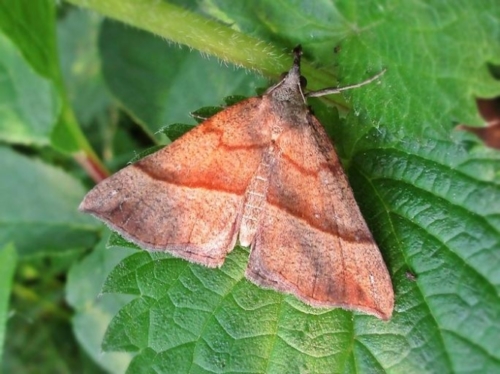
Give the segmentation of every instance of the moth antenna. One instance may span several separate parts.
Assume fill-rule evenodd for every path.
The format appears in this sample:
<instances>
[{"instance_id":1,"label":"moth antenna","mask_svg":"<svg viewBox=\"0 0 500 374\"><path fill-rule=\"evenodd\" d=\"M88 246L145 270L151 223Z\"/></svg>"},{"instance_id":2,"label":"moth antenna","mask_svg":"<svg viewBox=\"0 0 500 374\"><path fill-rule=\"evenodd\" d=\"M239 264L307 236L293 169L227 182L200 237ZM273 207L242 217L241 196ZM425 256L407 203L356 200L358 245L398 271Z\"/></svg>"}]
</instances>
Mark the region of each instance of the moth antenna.
<instances>
[{"instance_id":1,"label":"moth antenna","mask_svg":"<svg viewBox=\"0 0 500 374\"><path fill-rule=\"evenodd\" d=\"M317 97L334 94L340 93L340 92L355 88L358 88L368 84L374 81L384 74L387 69L383 69L383 70L374 76L366 80L359 83L342 87L336 87L338 88L333 87L309 92L304 95L307 97Z\"/></svg>"}]
</instances>

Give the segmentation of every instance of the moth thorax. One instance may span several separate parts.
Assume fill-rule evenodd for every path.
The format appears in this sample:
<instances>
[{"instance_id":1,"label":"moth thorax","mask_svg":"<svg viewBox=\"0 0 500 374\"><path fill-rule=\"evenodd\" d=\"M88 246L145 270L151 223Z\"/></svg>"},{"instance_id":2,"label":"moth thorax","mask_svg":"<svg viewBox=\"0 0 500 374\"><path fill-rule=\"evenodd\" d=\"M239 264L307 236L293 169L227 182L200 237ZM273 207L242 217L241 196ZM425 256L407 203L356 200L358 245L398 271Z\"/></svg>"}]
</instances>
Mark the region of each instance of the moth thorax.
<instances>
[{"instance_id":1,"label":"moth thorax","mask_svg":"<svg viewBox=\"0 0 500 374\"><path fill-rule=\"evenodd\" d=\"M241 244L245 246L249 246L253 240L263 212L265 208L270 175L270 154L272 151L270 148L269 152L264 155L246 191L243 212L241 220L239 239Z\"/></svg>"}]
</instances>

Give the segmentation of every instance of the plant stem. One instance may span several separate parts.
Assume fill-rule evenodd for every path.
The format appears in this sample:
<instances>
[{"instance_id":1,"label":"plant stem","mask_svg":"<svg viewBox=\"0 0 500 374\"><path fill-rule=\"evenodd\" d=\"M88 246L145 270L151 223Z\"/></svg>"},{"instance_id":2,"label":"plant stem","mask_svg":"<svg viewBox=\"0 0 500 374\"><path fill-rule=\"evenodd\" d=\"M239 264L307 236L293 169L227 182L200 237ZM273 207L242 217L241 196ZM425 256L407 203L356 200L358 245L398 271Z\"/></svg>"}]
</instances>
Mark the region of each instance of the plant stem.
<instances>
[{"instance_id":1,"label":"plant stem","mask_svg":"<svg viewBox=\"0 0 500 374\"><path fill-rule=\"evenodd\" d=\"M66 0L70 3L96 11L104 15L163 37L169 40L217 57L222 60L248 69L257 70L269 77L276 77L283 72L288 70L291 65L291 46L289 51L285 51L271 44L239 32L225 25L164 1L152 0ZM310 89L318 89L333 85L336 80L334 76L327 72L316 69L305 61L302 65L303 74L307 77ZM339 96L338 102L344 101Z\"/></svg>"}]
</instances>

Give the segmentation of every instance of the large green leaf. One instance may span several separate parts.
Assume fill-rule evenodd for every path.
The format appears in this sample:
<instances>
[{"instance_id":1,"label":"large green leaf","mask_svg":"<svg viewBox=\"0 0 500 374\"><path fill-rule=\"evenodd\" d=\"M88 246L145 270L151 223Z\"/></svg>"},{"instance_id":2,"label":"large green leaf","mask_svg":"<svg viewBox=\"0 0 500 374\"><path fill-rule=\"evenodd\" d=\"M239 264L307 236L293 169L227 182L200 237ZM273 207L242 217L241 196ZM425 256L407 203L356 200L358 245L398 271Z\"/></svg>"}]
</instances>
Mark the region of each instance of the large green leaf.
<instances>
[{"instance_id":1,"label":"large green leaf","mask_svg":"<svg viewBox=\"0 0 500 374\"><path fill-rule=\"evenodd\" d=\"M455 122L479 123L473 96L500 95L500 85L488 74L487 63L499 63L500 8L493 2L444 1L433 4L410 1L368 2L347 0L327 3L261 1L249 3L206 1L198 8L247 33L252 33L283 48L302 42L307 57L323 67L334 64L333 48L340 45L335 58L343 85L358 82L386 68L380 84L372 84L347 93L351 109L343 124L333 132L339 153L345 162L358 202L388 264L397 297L394 317L387 323L359 313L309 308L291 297L258 288L243 278L248 252L237 247L220 270L207 269L163 254L140 252L122 261L109 275L103 291L135 295L135 299L118 313L109 326L103 345L106 351L127 351L137 353L129 368L130 372L396 372L500 372L500 279L498 250L500 239L500 154L485 148L470 135L452 131ZM106 78L124 107L147 125L169 120L165 109L180 106L179 101L163 99L161 87L177 85L176 79L146 61L163 53L161 43L135 31L122 31L130 36L130 54L117 51L116 68L127 71L128 76L112 73ZM148 99L137 106L119 83L108 79L120 75L134 89L140 87ZM205 86L201 80L185 80L183 98ZM101 48L105 59L110 59L107 48ZM109 35L104 28L100 46ZM139 40L149 48L136 49ZM173 59L180 70L182 61ZM154 87L150 96L145 86ZM325 87L334 82L323 81Z\"/></svg>"},{"instance_id":2,"label":"large green leaf","mask_svg":"<svg viewBox=\"0 0 500 374\"><path fill-rule=\"evenodd\" d=\"M39 255L50 252L86 247L92 244L96 238L96 222L76 211L78 204L85 192L82 186L77 180L58 168L45 164L38 160L28 158L17 153L8 148L0 147L0 174L4 177L0 179L0 246L13 241L20 255Z\"/></svg>"}]
</instances>

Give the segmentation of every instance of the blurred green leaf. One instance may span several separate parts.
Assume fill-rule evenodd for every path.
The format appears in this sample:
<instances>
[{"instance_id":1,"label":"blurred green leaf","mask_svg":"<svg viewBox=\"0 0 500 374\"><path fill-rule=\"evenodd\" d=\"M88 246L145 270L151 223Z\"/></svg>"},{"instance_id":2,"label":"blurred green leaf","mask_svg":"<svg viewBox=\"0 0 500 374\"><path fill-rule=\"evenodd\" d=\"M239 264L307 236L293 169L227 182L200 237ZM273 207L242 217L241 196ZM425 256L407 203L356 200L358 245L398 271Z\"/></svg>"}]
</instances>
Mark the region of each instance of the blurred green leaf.
<instances>
[{"instance_id":1,"label":"blurred green leaf","mask_svg":"<svg viewBox=\"0 0 500 374\"><path fill-rule=\"evenodd\" d=\"M12 143L31 145L48 145L52 129L59 116L60 102L56 88L52 82L38 73L28 64L14 44L0 31L0 80L2 84L0 88L0 140Z\"/></svg>"},{"instance_id":2,"label":"blurred green leaf","mask_svg":"<svg viewBox=\"0 0 500 374\"><path fill-rule=\"evenodd\" d=\"M60 109L57 113L57 118L50 118L52 122L46 123L47 114L42 113L41 122L44 126L37 124L36 128L43 128L45 135L48 127L50 131L50 144L59 151L66 153L84 152L86 157L92 160L97 169L103 169L99 161L95 156L86 139L83 135L67 98L60 70L56 40L55 4L54 0L42 0L34 2L27 0L5 0L0 3L0 29L11 39L26 61L37 73L51 82L60 101ZM40 106L46 105L48 98L38 103L31 103L31 105ZM29 96L17 95L16 100L22 100L26 102ZM31 126L23 123L24 127L33 127L32 121L28 122ZM9 110L19 112L18 108ZM29 114L37 116L37 112ZM35 86L34 90L41 88ZM44 91L38 91L40 95Z\"/></svg>"},{"instance_id":3,"label":"blurred green leaf","mask_svg":"<svg viewBox=\"0 0 500 374\"><path fill-rule=\"evenodd\" d=\"M55 4L53 0L42 0L35 2L24 0L8 0L0 2L0 28L13 42L24 60L18 68L19 72L15 75L11 72L9 76L10 86L15 88L20 87L26 91L25 86L31 83L28 75L15 79L28 65L42 77L46 79L44 86L39 83L33 86L33 91L27 96L23 92L8 95L8 86L4 88L3 101L8 102L5 112L11 115L3 132L15 127L8 136L4 134L3 138L13 142L32 143L33 138L43 145L50 143L47 135L51 135L51 143L62 149L70 151L78 151L79 147L72 133L78 130L66 101L57 58L57 52L55 36ZM41 113L33 113L29 111L29 117L24 113L31 104ZM34 100L28 101L29 97L45 96L40 102ZM49 88L54 91L49 95L45 93ZM11 102L11 95L15 101ZM21 107L16 101L21 102ZM55 107L58 111L54 114ZM17 127L22 124L22 128Z\"/></svg>"},{"instance_id":4,"label":"blurred green leaf","mask_svg":"<svg viewBox=\"0 0 500 374\"><path fill-rule=\"evenodd\" d=\"M178 122L185 123L193 123L189 113L202 106L216 105L220 103L221 98L235 93L251 96L255 95L255 87L266 83L253 74L221 65L215 58L203 58L198 52L167 45L164 41L150 34L115 22L105 21L100 38L100 48L105 79L115 97L121 102L125 110L152 132L170 123Z\"/></svg>"},{"instance_id":5,"label":"blurred green leaf","mask_svg":"<svg viewBox=\"0 0 500 374\"><path fill-rule=\"evenodd\" d=\"M109 109L112 104L111 97L106 88L103 80L97 42L102 19L98 14L70 8L58 23L57 32L60 64L68 97L79 123L87 130L95 130L91 126L94 121L101 121L109 128ZM96 138L108 129L104 128L95 134L91 131L85 133L88 137Z\"/></svg>"},{"instance_id":6,"label":"blurred green leaf","mask_svg":"<svg viewBox=\"0 0 500 374\"><path fill-rule=\"evenodd\" d=\"M21 256L30 255L39 255L89 246L96 240L96 230L99 226L94 220L78 212L77 208L85 192L82 186L77 180L58 168L45 164L38 160L25 157L8 148L0 147L0 175L4 176L0 181L0 245L4 245L9 242L14 242L16 248Z\"/></svg>"},{"instance_id":7,"label":"blurred green leaf","mask_svg":"<svg viewBox=\"0 0 500 374\"><path fill-rule=\"evenodd\" d=\"M3 0L0 4L0 29L12 39L30 65L41 75L46 78L59 83L59 69L57 59L57 50L55 40L55 2L52 0L37 0L36 2L21 0Z\"/></svg>"},{"instance_id":8,"label":"blurred green leaf","mask_svg":"<svg viewBox=\"0 0 500 374\"><path fill-rule=\"evenodd\" d=\"M64 284L67 272L72 262L76 261L83 254L81 250L62 252L48 256L24 257L19 259L12 292L9 320L7 326L7 335L4 358L0 371L4 373L101 373L98 367L89 360L75 340L71 328L70 320L71 312L64 300Z\"/></svg>"},{"instance_id":9,"label":"blurred green leaf","mask_svg":"<svg viewBox=\"0 0 500 374\"><path fill-rule=\"evenodd\" d=\"M101 347L102 340L107 327L113 316L126 304L131 300L131 296L117 295L102 295L101 291L103 283L111 270L123 259L136 251L123 248L117 249L107 249L105 245L106 240L102 240L95 248L93 252L74 265L68 274L68 280L66 288L67 298L70 305L76 310L76 314L73 318L73 326L76 337L88 354L100 365L110 373L124 373L133 355L124 353L103 353Z\"/></svg>"},{"instance_id":10,"label":"blurred green leaf","mask_svg":"<svg viewBox=\"0 0 500 374\"><path fill-rule=\"evenodd\" d=\"M17 255L14 247L12 244L8 244L0 249L0 363L2 360L2 356L5 337L5 327L8 318L9 304L14 271L15 271L17 259Z\"/></svg>"}]
</instances>

